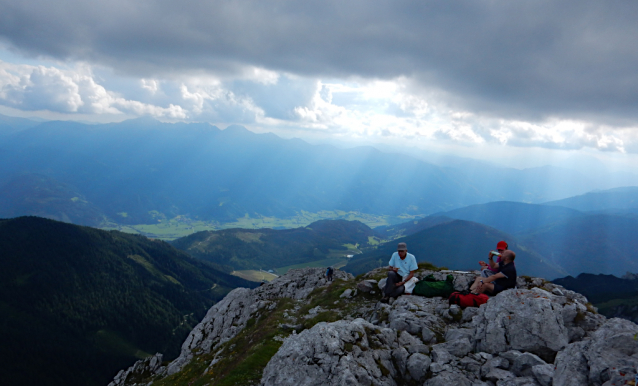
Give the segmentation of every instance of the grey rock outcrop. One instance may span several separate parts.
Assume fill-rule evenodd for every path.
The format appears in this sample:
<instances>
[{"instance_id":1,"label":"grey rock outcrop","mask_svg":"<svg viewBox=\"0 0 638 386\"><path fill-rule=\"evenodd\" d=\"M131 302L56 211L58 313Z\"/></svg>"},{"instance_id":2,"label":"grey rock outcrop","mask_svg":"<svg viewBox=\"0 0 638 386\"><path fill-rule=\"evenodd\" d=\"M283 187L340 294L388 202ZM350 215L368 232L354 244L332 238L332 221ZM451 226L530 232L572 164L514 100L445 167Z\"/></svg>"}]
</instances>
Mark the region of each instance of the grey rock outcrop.
<instances>
[{"instance_id":1,"label":"grey rock outcrop","mask_svg":"<svg viewBox=\"0 0 638 386\"><path fill-rule=\"evenodd\" d=\"M317 287L327 286L329 283L325 277L323 268L307 268L305 269L294 269L270 282L254 289L238 288L228 293L226 297L211 307L203 319L190 333L182 345L180 355L165 367L148 368L148 374L159 375L171 375L180 371L193 359L195 350L199 354L207 354L234 337L244 329L249 319L256 317L273 309L277 300L283 298L304 299ZM130 384L127 380L128 375L136 372L135 368L142 366L147 360L138 362L118 376L119 382L112 386ZM339 270L334 270L333 279L351 280L353 275Z\"/></svg>"},{"instance_id":2,"label":"grey rock outcrop","mask_svg":"<svg viewBox=\"0 0 638 386\"><path fill-rule=\"evenodd\" d=\"M535 288L531 290L511 290L502 292L480 308L478 314L473 320L472 324L475 330L476 350L491 353L498 353L514 349L533 353L547 359L564 349L570 343L570 328L580 328L585 332L584 327L591 331L597 327L603 320L592 315L583 316L579 321L580 325L576 326L574 322L579 312L586 315L587 311L585 306L579 303L570 303L566 297L552 294L539 288ZM565 317L566 310L571 307L575 310L574 315Z\"/></svg>"},{"instance_id":3,"label":"grey rock outcrop","mask_svg":"<svg viewBox=\"0 0 638 386\"><path fill-rule=\"evenodd\" d=\"M606 321L601 328L591 334L588 339L571 344L563 351L558 354L555 363L556 368L554 376L554 384L574 385L578 384L603 385L624 384L625 381L632 380L638 365L638 325L623 319L614 318Z\"/></svg>"},{"instance_id":4,"label":"grey rock outcrop","mask_svg":"<svg viewBox=\"0 0 638 386\"><path fill-rule=\"evenodd\" d=\"M317 287L328 285L323 276L323 269L296 270L255 290L236 289L212 308L183 344L181 355L167 366L161 366L161 355L140 362L117 376L110 386L133 386L145 374L166 375L179 372L197 355L206 354L211 368L227 354L225 343L237 336L251 320L276 312L281 346L263 370L260 385L412 385L523 386L580 385L612 386L633 379L638 361L638 326L626 320L605 318L598 314L582 295L536 278L521 278L519 289L502 292L478 308L461 309L449 306L446 299L403 295L390 304L381 304L372 292L383 279L383 269L372 271L364 281L339 284L320 301L312 300L311 306L305 299ZM454 276L455 287L468 285L476 273L426 271L418 273L420 277L430 273L442 281L449 273ZM278 299L286 298L295 299L285 308L276 308ZM342 319L331 323L317 321L335 314ZM337 270L334 278L351 280L351 276Z\"/></svg>"},{"instance_id":5,"label":"grey rock outcrop","mask_svg":"<svg viewBox=\"0 0 638 386\"><path fill-rule=\"evenodd\" d=\"M373 385L396 385L394 378L400 374L400 369L396 368L392 356L392 350L399 348L396 331L388 328L381 329L361 319L357 319L351 322L341 321L330 323L319 323L309 330L289 337L264 369L261 385L295 386L300 385ZM407 359L404 364L407 368Z\"/></svg>"},{"instance_id":6,"label":"grey rock outcrop","mask_svg":"<svg viewBox=\"0 0 638 386\"><path fill-rule=\"evenodd\" d=\"M120 370L113 380L108 386L120 386L130 384L138 379L143 379L144 375L164 372L164 368L162 365L163 354L158 353L143 360L137 362L132 366L125 370Z\"/></svg>"}]
</instances>

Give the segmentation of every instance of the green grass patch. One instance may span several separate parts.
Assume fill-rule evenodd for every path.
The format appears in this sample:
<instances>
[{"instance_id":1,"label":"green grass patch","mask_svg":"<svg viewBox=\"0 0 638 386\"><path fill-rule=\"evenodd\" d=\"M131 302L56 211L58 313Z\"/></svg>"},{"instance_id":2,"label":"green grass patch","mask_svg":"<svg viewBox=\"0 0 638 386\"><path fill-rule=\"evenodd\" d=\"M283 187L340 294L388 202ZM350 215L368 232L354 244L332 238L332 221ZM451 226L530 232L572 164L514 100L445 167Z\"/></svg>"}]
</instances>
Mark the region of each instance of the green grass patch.
<instances>
[{"instance_id":1,"label":"green grass patch","mask_svg":"<svg viewBox=\"0 0 638 386\"><path fill-rule=\"evenodd\" d=\"M341 256L336 258L331 258L293 265L277 268L275 270L278 275L282 275L286 273L291 269L295 269L311 267L327 267L331 266L337 268L341 268L347 264L347 260Z\"/></svg>"},{"instance_id":2,"label":"green grass patch","mask_svg":"<svg viewBox=\"0 0 638 386\"><path fill-rule=\"evenodd\" d=\"M284 311L290 311L293 307L293 302L289 299L282 299L275 309L258 318L249 319L245 328L235 337L220 347L223 351L221 360L211 367L210 363L214 357L213 353L202 355L196 355L193 359L182 371L162 379L156 379L153 384L157 386L208 386L254 385L259 384L264 368L283 343L273 338L277 336L288 336L288 332L279 329L279 324L285 323Z\"/></svg>"},{"instance_id":3,"label":"green grass patch","mask_svg":"<svg viewBox=\"0 0 638 386\"><path fill-rule=\"evenodd\" d=\"M277 278L277 275L272 274L267 272L256 270L242 270L236 271L231 272L232 275L237 276L250 281L259 282L265 281L269 282Z\"/></svg>"},{"instance_id":4,"label":"green grass patch","mask_svg":"<svg viewBox=\"0 0 638 386\"><path fill-rule=\"evenodd\" d=\"M96 347L102 351L112 353L116 353L123 356L133 357L139 359L143 359L152 355L140 349L125 339L115 332L108 330L100 330L95 333L94 339Z\"/></svg>"}]
</instances>

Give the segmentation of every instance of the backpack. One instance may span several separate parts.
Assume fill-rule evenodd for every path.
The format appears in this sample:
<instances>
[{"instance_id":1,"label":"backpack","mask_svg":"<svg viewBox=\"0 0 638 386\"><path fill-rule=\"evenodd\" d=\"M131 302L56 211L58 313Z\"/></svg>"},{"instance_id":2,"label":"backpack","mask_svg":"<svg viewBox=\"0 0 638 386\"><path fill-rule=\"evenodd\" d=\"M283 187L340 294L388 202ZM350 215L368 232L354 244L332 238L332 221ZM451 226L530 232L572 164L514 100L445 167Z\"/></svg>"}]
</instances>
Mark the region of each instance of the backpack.
<instances>
[{"instance_id":1,"label":"backpack","mask_svg":"<svg viewBox=\"0 0 638 386\"><path fill-rule=\"evenodd\" d=\"M326 276L328 276L332 275L334 271L332 267L328 267L326 272Z\"/></svg>"},{"instance_id":2,"label":"backpack","mask_svg":"<svg viewBox=\"0 0 638 386\"><path fill-rule=\"evenodd\" d=\"M479 307L481 304L485 304L489 299L488 295L484 294L477 294L458 292L453 292L449 298L449 305L456 304L462 308L471 307Z\"/></svg>"},{"instance_id":3,"label":"backpack","mask_svg":"<svg viewBox=\"0 0 638 386\"><path fill-rule=\"evenodd\" d=\"M437 281L432 274L417 282L411 294L418 295L428 297L433 297L438 296L448 298L450 294L454 292L453 282L454 278L453 275L447 275L446 280Z\"/></svg>"}]
</instances>

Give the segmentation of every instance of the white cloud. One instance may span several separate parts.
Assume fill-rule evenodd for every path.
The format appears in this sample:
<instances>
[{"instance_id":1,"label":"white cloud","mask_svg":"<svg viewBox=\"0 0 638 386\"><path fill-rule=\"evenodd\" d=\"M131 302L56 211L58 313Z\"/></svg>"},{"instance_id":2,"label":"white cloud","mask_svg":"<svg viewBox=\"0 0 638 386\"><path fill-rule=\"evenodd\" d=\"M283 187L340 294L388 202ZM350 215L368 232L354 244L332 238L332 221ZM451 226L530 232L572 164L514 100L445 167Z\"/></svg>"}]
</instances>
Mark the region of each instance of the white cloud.
<instances>
[{"instance_id":1,"label":"white cloud","mask_svg":"<svg viewBox=\"0 0 638 386\"><path fill-rule=\"evenodd\" d=\"M96 82L88 66L80 65L73 69L63 69L52 67L10 64L0 61L0 104L28 111L46 110L54 112L68 113L101 114L121 114L128 113L138 115L150 115L156 117L178 118L183 119L188 117L186 111L178 105L171 104L167 107L157 106L123 98L112 92L108 91Z\"/></svg>"},{"instance_id":2,"label":"white cloud","mask_svg":"<svg viewBox=\"0 0 638 386\"><path fill-rule=\"evenodd\" d=\"M162 119L204 121L219 125L239 123L261 132L270 131L288 136L320 135L382 142L408 140L410 144L430 141L466 145L491 144L521 148L574 149L595 149L607 152L638 152L638 127L630 125L623 127L595 124L589 121L559 118L532 120L496 118L452 107L438 99L438 91L414 87L414 80L404 76L389 80L368 80L361 78L320 80L265 70L257 67L249 68L233 77L220 77L204 74L165 78L122 78L115 74L102 72L97 77L89 64L78 64L72 67L12 64L0 61L0 104L25 111L45 110L74 115L118 115L135 116L148 115Z\"/></svg>"}]
</instances>

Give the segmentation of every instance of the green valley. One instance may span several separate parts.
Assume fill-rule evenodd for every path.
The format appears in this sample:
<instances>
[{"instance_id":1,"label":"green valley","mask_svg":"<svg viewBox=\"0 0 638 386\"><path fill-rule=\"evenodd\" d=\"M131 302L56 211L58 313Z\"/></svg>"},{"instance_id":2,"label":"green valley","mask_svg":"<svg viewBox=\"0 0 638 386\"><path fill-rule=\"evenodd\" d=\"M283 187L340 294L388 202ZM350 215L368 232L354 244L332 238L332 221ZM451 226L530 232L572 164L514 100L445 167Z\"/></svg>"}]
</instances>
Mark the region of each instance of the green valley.
<instances>
[{"instance_id":1,"label":"green valley","mask_svg":"<svg viewBox=\"0 0 638 386\"><path fill-rule=\"evenodd\" d=\"M300 211L295 217L281 218L246 214L242 217L230 222L196 220L184 215L180 215L170 219L155 210L152 214L156 219L157 223L129 225L110 222L105 224L101 229L108 230L117 230L128 233L139 234L149 237L169 241L203 231L211 231L236 228L251 229L271 228L276 229L289 229L307 226L315 221L331 219L338 219L350 221L359 221L372 228L380 226L386 226L405 222L420 216L406 214L398 216L378 215L351 211L347 212L338 210L330 211L325 210L317 212ZM376 242L372 239L371 243Z\"/></svg>"}]
</instances>

